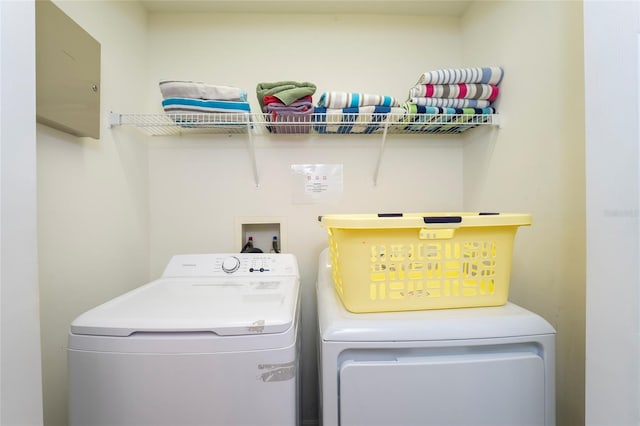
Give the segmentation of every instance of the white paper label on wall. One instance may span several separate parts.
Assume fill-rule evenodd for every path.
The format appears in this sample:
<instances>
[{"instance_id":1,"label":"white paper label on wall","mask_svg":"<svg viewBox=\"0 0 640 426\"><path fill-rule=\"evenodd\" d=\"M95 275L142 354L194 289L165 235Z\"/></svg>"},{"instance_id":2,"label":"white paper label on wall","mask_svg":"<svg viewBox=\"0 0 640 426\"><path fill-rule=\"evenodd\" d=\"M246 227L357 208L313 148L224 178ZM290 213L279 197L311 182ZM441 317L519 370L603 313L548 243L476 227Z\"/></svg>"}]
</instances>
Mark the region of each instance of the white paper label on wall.
<instances>
[{"instance_id":1,"label":"white paper label on wall","mask_svg":"<svg viewBox=\"0 0 640 426\"><path fill-rule=\"evenodd\" d=\"M299 204L319 203L338 200L341 196L343 192L343 164L298 164L291 166L293 181L293 202Z\"/></svg>"}]
</instances>

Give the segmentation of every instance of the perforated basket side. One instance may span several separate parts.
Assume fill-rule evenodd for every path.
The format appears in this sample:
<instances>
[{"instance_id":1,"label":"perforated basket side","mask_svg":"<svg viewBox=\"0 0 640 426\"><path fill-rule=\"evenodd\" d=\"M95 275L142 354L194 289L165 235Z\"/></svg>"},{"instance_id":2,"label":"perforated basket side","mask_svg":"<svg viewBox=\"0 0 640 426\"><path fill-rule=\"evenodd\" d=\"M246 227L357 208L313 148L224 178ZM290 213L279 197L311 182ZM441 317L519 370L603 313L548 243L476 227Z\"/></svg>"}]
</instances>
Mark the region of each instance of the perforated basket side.
<instances>
[{"instance_id":1,"label":"perforated basket side","mask_svg":"<svg viewBox=\"0 0 640 426\"><path fill-rule=\"evenodd\" d=\"M331 229L330 251L335 287L347 309L356 312L371 312L501 305L507 302L513 245L517 226L487 228L461 228L450 234L450 238L442 238L442 233L431 233L421 239L420 229Z\"/></svg>"}]
</instances>

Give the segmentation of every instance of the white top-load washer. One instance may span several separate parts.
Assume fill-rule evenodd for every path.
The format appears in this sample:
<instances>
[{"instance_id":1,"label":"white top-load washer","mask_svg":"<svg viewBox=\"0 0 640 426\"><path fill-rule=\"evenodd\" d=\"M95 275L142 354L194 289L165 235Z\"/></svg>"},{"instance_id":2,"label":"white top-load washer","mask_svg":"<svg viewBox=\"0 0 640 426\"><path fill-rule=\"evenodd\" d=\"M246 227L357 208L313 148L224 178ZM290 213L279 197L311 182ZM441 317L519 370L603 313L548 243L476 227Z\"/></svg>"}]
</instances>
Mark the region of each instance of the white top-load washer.
<instances>
[{"instance_id":1,"label":"white top-load washer","mask_svg":"<svg viewBox=\"0 0 640 426\"><path fill-rule=\"evenodd\" d=\"M70 426L201 426L205 425L282 426L299 424L299 273L296 258L290 254L242 254L177 255L171 259L161 278L118 297L81 315L71 323L68 341L69 393Z\"/></svg>"},{"instance_id":2,"label":"white top-load washer","mask_svg":"<svg viewBox=\"0 0 640 426\"><path fill-rule=\"evenodd\" d=\"M409 426L422 425L445 426L551 426L555 424L555 372L554 361L555 331L549 323L539 316L512 303L495 307L375 313L351 313L344 308L333 287L329 258L325 249L320 256L317 283L317 295L319 326L319 367L321 424L325 426Z\"/></svg>"}]
</instances>

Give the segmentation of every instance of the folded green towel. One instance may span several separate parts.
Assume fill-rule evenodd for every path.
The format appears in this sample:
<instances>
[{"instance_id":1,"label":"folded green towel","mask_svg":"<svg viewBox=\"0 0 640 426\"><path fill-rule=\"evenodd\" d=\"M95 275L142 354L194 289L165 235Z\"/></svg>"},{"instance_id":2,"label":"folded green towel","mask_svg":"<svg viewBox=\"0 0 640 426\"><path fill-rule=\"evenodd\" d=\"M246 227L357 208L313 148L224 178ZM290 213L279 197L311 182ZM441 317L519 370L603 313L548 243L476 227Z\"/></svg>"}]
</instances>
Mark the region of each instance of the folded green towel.
<instances>
[{"instance_id":1,"label":"folded green towel","mask_svg":"<svg viewBox=\"0 0 640 426\"><path fill-rule=\"evenodd\" d=\"M264 82L258 84L256 89L258 100L262 110L264 106L263 101L264 96L271 95L277 97L283 104L288 105L305 96L312 95L316 92L316 88L315 84L307 82L285 81L281 81L277 82Z\"/></svg>"}]
</instances>

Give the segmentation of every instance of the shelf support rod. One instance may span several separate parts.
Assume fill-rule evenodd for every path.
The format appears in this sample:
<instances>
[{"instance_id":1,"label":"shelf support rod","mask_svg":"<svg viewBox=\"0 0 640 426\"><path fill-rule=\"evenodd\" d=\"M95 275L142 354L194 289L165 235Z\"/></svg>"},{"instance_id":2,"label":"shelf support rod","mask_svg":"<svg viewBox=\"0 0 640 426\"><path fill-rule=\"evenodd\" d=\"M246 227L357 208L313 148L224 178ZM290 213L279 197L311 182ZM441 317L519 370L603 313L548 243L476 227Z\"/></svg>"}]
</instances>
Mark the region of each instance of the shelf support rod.
<instances>
[{"instance_id":1,"label":"shelf support rod","mask_svg":"<svg viewBox=\"0 0 640 426\"><path fill-rule=\"evenodd\" d=\"M503 120L504 116L502 115L493 114L492 117L492 124L497 125L497 128L500 129L503 127Z\"/></svg>"},{"instance_id":2,"label":"shelf support rod","mask_svg":"<svg viewBox=\"0 0 640 426\"><path fill-rule=\"evenodd\" d=\"M249 150L252 166L255 184L257 189L259 186L259 177L257 168L257 164L255 150L255 145L253 139L252 129L251 126L252 122L250 114L246 114L246 121Z\"/></svg>"},{"instance_id":3,"label":"shelf support rod","mask_svg":"<svg viewBox=\"0 0 640 426\"><path fill-rule=\"evenodd\" d=\"M374 173L373 180L374 186L377 186L377 182L379 174L380 167L387 136L389 123L387 120L384 124L383 132L382 136L381 143L375 168Z\"/></svg>"}]
</instances>

